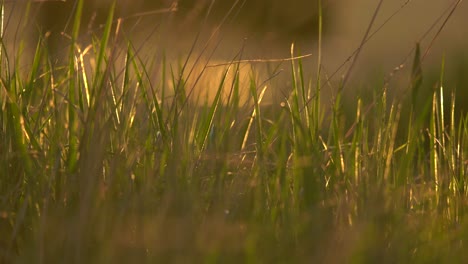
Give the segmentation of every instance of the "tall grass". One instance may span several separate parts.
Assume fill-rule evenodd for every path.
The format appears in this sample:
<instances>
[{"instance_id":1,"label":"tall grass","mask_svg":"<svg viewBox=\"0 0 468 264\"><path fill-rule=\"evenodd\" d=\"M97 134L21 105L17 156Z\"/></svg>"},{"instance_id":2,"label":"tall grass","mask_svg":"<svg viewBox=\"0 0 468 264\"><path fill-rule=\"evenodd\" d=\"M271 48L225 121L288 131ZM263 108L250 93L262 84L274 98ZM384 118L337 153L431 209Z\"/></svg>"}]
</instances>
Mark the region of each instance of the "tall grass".
<instances>
[{"instance_id":1,"label":"tall grass","mask_svg":"<svg viewBox=\"0 0 468 264\"><path fill-rule=\"evenodd\" d=\"M44 38L40 39L28 71L17 68L9 71L16 54L1 54L0 125L0 256L2 262L117 262L251 262L365 262L462 262L467 258L466 241L468 226L465 213L467 190L468 116L456 119L456 97L444 98L444 66L437 88L423 105L429 106L425 116L408 101L388 97L387 86L377 87L370 101L356 95L356 109L344 108L344 91L338 88L330 103L322 96L320 62L317 77L310 74L301 60L291 60L291 90L279 105L264 105L262 101L269 86L251 71L249 83L241 82L242 62L233 61L224 67L212 101L203 101L203 95L191 93L195 85L185 79L188 70L163 60L151 62L158 70L156 82L151 73L152 69L129 41L123 56L123 63L119 63L118 31L111 11L101 36L84 48L78 42L81 0L75 15L69 55L60 65L53 64ZM251 97L246 104L240 104L240 91L248 91ZM418 51L413 67L418 73ZM408 84L414 91L416 81ZM290 57L296 57L293 45Z\"/></svg>"}]
</instances>

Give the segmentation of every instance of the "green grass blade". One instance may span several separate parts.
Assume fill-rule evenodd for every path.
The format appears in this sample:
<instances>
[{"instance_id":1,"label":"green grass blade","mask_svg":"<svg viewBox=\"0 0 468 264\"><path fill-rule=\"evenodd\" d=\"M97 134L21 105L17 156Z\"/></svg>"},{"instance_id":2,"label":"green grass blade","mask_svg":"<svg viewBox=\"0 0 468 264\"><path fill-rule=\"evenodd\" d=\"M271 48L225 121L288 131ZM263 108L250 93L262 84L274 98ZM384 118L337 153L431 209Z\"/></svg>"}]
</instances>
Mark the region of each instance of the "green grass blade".
<instances>
[{"instance_id":1,"label":"green grass blade","mask_svg":"<svg viewBox=\"0 0 468 264\"><path fill-rule=\"evenodd\" d=\"M75 48L76 42L78 38L80 27L83 9L84 0L78 0L74 17L73 27L71 35L72 37L70 46L68 66L68 80L69 78L68 101L69 106L68 109L68 124L69 130L68 141L69 148L67 160L68 168L69 172L75 172L76 166L78 159L78 146L79 142L78 135L78 119L77 114L75 108L77 105L76 97L75 96L77 92L76 87L76 82L75 67L76 63L75 56Z\"/></svg>"}]
</instances>

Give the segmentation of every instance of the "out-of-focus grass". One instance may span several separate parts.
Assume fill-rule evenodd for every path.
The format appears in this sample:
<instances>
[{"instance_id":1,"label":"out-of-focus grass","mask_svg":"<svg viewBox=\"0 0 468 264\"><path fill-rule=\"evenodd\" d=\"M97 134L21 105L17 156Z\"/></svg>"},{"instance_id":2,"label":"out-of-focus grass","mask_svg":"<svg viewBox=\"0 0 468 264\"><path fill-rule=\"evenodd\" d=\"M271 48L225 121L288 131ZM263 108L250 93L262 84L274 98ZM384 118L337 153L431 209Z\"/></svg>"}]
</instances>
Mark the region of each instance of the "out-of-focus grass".
<instances>
[{"instance_id":1,"label":"out-of-focus grass","mask_svg":"<svg viewBox=\"0 0 468 264\"><path fill-rule=\"evenodd\" d=\"M186 82L190 69L170 64L163 59L147 63L129 43L122 63L117 63L119 50L111 11L102 35L83 50L77 42L80 21L79 8L75 16L69 55L61 67L52 62L48 54L46 38L40 40L28 72L10 66L19 54L1 54L0 122L0 257L3 262L37 262L46 263L72 261L80 263L125 262L171 263L216 262L337 262L369 263L378 262L463 262L467 257L468 222L465 218L468 159L468 117L462 115L456 118L456 98L444 96L444 66L436 89L418 105L427 105L427 112L415 108L412 101L389 98L386 85L376 88L371 98L356 97L356 107L343 108L344 93L338 88L330 104L321 99L321 80L312 78L300 60L291 60L291 92L284 95L281 105L265 106L262 102L267 86L250 71L250 82L241 82L241 64L234 61L224 67L213 99L205 102L202 94L191 93L197 83ZM240 103L241 90L250 92L250 102ZM158 69L157 82L152 74L152 67ZM421 67L415 55L414 69Z\"/></svg>"}]
</instances>

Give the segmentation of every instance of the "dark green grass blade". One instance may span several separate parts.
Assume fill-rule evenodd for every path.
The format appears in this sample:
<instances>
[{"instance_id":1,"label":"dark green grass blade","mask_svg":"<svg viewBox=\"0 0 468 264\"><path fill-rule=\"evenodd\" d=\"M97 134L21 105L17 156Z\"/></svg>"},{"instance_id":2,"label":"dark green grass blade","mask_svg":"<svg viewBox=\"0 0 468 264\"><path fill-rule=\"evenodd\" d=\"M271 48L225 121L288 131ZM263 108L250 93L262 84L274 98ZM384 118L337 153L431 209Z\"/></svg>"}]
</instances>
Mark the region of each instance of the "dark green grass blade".
<instances>
[{"instance_id":1,"label":"dark green grass blade","mask_svg":"<svg viewBox=\"0 0 468 264\"><path fill-rule=\"evenodd\" d=\"M75 62L75 45L79 35L81 21L83 9L84 0L78 0L74 17L73 27L71 35L72 37L69 54L68 77L69 81L68 88L68 124L69 130L68 141L69 148L67 160L68 169L71 173L75 171L78 158L78 146L79 142L78 137L78 119L77 114L75 108L77 105L77 103L75 95L77 91L76 85Z\"/></svg>"},{"instance_id":2,"label":"dark green grass blade","mask_svg":"<svg viewBox=\"0 0 468 264\"><path fill-rule=\"evenodd\" d=\"M168 131L164 117L163 113L164 101L164 93L165 92L161 91L162 95L160 100L157 96L154 87L150 81L146 87L144 77L145 75L146 80L150 80L150 76L147 70L144 66L140 69L137 63L138 61L142 65L144 65L140 59L136 56L129 46L128 51L128 55L132 65L133 65L133 71L136 76L137 81L148 109L153 126L159 131L164 143L168 138ZM152 113L152 110L153 106L155 110L155 117ZM164 90L165 88L161 83L161 89ZM165 63L163 60L163 67L165 70ZM150 96L148 96L148 89L150 92ZM163 70L163 76L165 73Z\"/></svg>"}]
</instances>

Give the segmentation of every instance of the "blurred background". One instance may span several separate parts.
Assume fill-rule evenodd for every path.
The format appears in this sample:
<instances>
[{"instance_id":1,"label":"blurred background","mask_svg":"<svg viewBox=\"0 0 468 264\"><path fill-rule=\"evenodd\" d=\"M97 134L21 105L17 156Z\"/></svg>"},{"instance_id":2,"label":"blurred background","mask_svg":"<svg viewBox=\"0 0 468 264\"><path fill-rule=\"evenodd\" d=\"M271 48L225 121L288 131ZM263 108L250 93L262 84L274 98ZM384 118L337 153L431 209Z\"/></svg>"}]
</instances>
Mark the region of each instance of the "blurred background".
<instances>
[{"instance_id":1,"label":"blurred background","mask_svg":"<svg viewBox=\"0 0 468 264\"><path fill-rule=\"evenodd\" d=\"M303 61L308 72L313 75L317 72L318 0L228 0L219 1L205 0L119 0L116 6L116 18L122 18L122 35L124 39L131 40L141 54L154 54L159 52L175 59L188 54L193 45L196 52L205 53L205 57L218 63L237 59L265 59L289 57L291 43L295 43L296 54L313 54ZM422 62L425 85L431 90L437 82L444 57L446 66L446 89L454 89L465 98L468 68L467 44L468 40L468 8L466 3L455 0L393 0L383 1L370 32L371 37L363 47L350 79L352 91L372 89L388 81L395 94L405 94L408 85L415 44L420 43L424 58ZM359 46L380 1L370 0L341 1L337 0L321 0L323 18L322 73L334 83L339 83L350 67L351 57ZM39 36L46 36L52 53L58 57L68 52L69 38L67 34L71 29L71 18L75 5L74 0L58 1L49 0L25 1L6 1L6 39L15 52L21 49L18 43L26 37L30 43L23 45L33 50ZM81 43L89 43L93 36L99 36L108 13L112 0L85 0L80 39ZM289 68L289 62L284 62L278 67ZM282 82L291 76L284 73L285 79L277 78ZM403 66L400 70L394 71L396 66Z\"/></svg>"}]
</instances>

